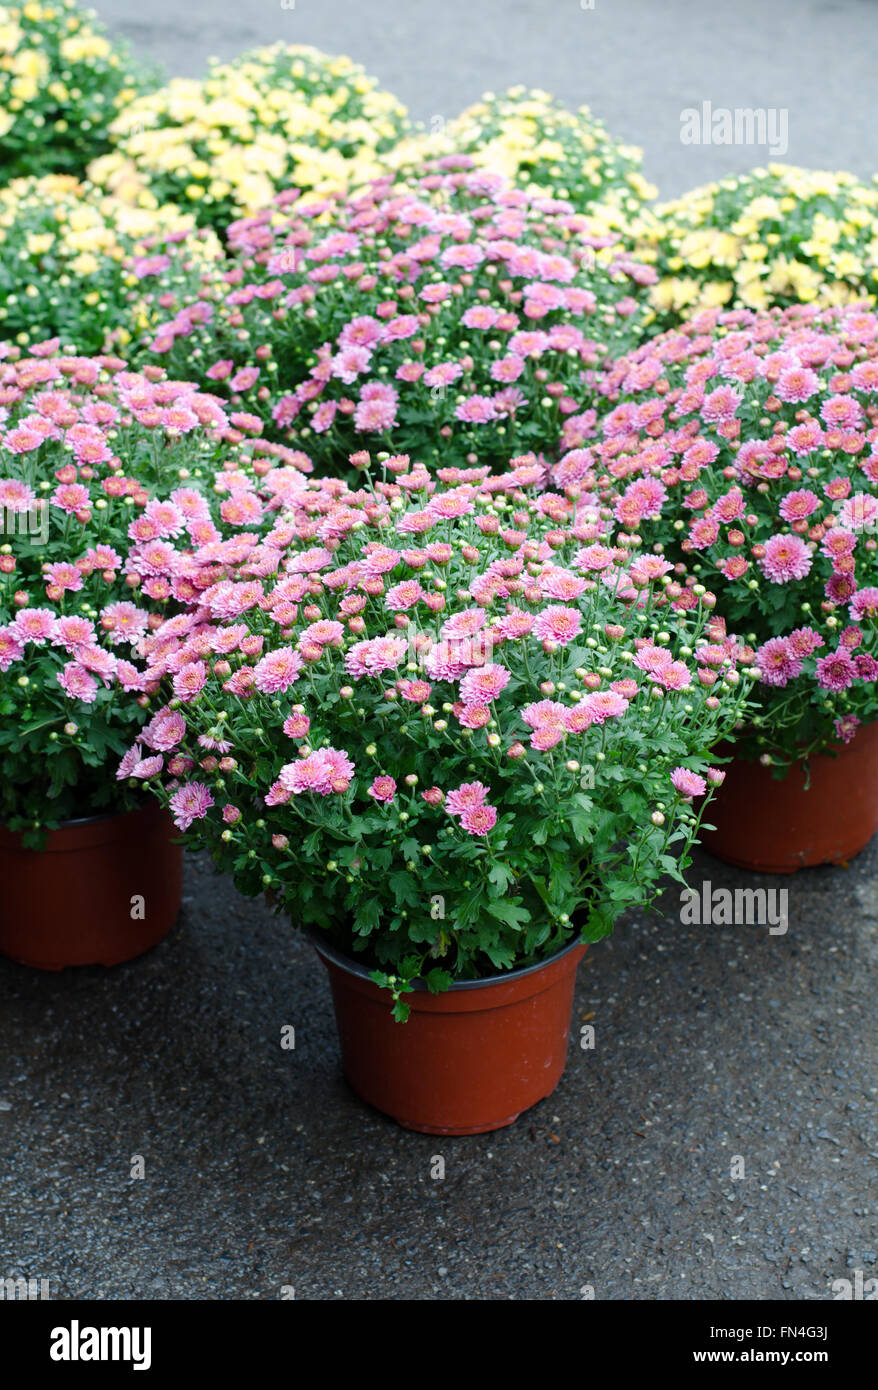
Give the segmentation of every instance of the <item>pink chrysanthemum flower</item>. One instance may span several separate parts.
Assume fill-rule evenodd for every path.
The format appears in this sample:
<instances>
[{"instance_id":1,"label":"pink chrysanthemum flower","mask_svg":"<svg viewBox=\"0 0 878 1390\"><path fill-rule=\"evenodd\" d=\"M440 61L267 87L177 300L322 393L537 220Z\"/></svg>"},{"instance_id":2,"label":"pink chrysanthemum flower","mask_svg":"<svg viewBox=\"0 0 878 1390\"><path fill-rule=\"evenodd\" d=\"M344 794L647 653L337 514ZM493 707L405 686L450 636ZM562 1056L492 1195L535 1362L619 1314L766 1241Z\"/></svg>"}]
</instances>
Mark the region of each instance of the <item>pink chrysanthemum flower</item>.
<instances>
[{"instance_id":1,"label":"pink chrysanthemum flower","mask_svg":"<svg viewBox=\"0 0 878 1390\"><path fill-rule=\"evenodd\" d=\"M645 554L637 557L630 565L629 572L631 579L638 584L646 584L661 579L663 575L672 571L672 565L661 556Z\"/></svg>"},{"instance_id":2,"label":"pink chrysanthemum flower","mask_svg":"<svg viewBox=\"0 0 878 1390\"><path fill-rule=\"evenodd\" d=\"M690 526L688 540L692 548L699 551L707 549L717 541L719 534L719 523L712 517L706 516L694 520Z\"/></svg>"},{"instance_id":3,"label":"pink chrysanthemum flower","mask_svg":"<svg viewBox=\"0 0 878 1390\"><path fill-rule=\"evenodd\" d=\"M863 419L862 409L859 404L853 397L836 395L824 402L820 410L820 415L825 424L835 429L857 429L861 426Z\"/></svg>"},{"instance_id":4,"label":"pink chrysanthemum flower","mask_svg":"<svg viewBox=\"0 0 878 1390\"><path fill-rule=\"evenodd\" d=\"M816 683L823 689L836 693L846 690L857 677L857 669L853 660L846 650L839 649L816 661Z\"/></svg>"},{"instance_id":5,"label":"pink chrysanthemum flower","mask_svg":"<svg viewBox=\"0 0 878 1390\"><path fill-rule=\"evenodd\" d=\"M489 374L494 381L504 384L512 384L520 378L525 369L525 362L523 358L512 354L492 362L489 368Z\"/></svg>"},{"instance_id":6,"label":"pink chrysanthemum flower","mask_svg":"<svg viewBox=\"0 0 878 1390\"><path fill-rule=\"evenodd\" d=\"M485 727L491 721L491 711L489 706L477 703L465 704L458 702L453 707L455 715L462 727L468 728L473 730Z\"/></svg>"},{"instance_id":7,"label":"pink chrysanthemum flower","mask_svg":"<svg viewBox=\"0 0 878 1390\"><path fill-rule=\"evenodd\" d=\"M74 652L83 645L87 645L95 640L95 630L93 624L88 620L77 615L70 615L57 619L55 624L52 639L54 645L62 646L70 652Z\"/></svg>"},{"instance_id":8,"label":"pink chrysanthemum flower","mask_svg":"<svg viewBox=\"0 0 878 1390\"><path fill-rule=\"evenodd\" d=\"M452 616L444 622L440 630L440 639L450 641L470 637L479 632L486 622L486 614L482 609L474 608L468 608Z\"/></svg>"},{"instance_id":9,"label":"pink chrysanthemum flower","mask_svg":"<svg viewBox=\"0 0 878 1390\"><path fill-rule=\"evenodd\" d=\"M293 794L312 791L325 796L348 785L355 769L347 755L335 749L322 749L306 758L286 765L281 769L278 780L281 787Z\"/></svg>"},{"instance_id":10,"label":"pink chrysanthemum flower","mask_svg":"<svg viewBox=\"0 0 878 1390\"><path fill-rule=\"evenodd\" d=\"M816 650L824 645L824 638L811 627L805 626L790 632L786 639L790 652L797 658L803 659L809 656Z\"/></svg>"},{"instance_id":11,"label":"pink chrysanthemum flower","mask_svg":"<svg viewBox=\"0 0 878 1390\"><path fill-rule=\"evenodd\" d=\"M533 628L535 620L532 615L520 610L513 610L495 622L493 629L501 639L514 641L527 636Z\"/></svg>"},{"instance_id":12,"label":"pink chrysanthemum flower","mask_svg":"<svg viewBox=\"0 0 878 1390\"><path fill-rule=\"evenodd\" d=\"M614 551L598 543L595 543L580 550L574 558L574 563L577 567L586 571L604 571L614 564L616 557Z\"/></svg>"},{"instance_id":13,"label":"pink chrysanthemum flower","mask_svg":"<svg viewBox=\"0 0 878 1390\"><path fill-rule=\"evenodd\" d=\"M530 737L530 746L537 751L543 752L548 751L564 739L567 731L565 722L557 724L547 722L536 727Z\"/></svg>"},{"instance_id":14,"label":"pink chrysanthemum flower","mask_svg":"<svg viewBox=\"0 0 878 1390\"><path fill-rule=\"evenodd\" d=\"M580 708L585 709L591 716L594 723L603 724L607 719L621 717L629 707L629 700L613 690L589 692L580 703Z\"/></svg>"},{"instance_id":15,"label":"pink chrysanthemum flower","mask_svg":"<svg viewBox=\"0 0 878 1390\"><path fill-rule=\"evenodd\" d=\"M691 673L685 663L678 661L672 661L671 663L660 667L656 672L651 675L652 681L667 690L681 690L688 689L691 684Z\"/></svg>"},{"instance_id":16,"label":"pink chrysanthemum flower","mask_svg":"<svg viewBox=\"0 0 878 1390\"><path fill-rule=\"evenodd\" d=\"M397 784L393 777L385 775L376 777L367 790L367 794L379 803L386 804L392 802L396 794Z\"/></svg>"},{"instance_id":17,"label":"pink chrysanthemum flower","mask_svg":"<svg viewBox=\"0 0 878 1390\"><path fill-rule=\"evenodd\" d=\"M139 760L132 766L129 776L143 780L147 780L160 774L164 765L164 757L159 753Z\"/></svg>"},{"instance_id":18,"label":"pink chrysanthemum flower","mask_svg":"<svg viewBox=\"0 0 878 1390\"><path fill-rule=\"evenodd\" d=\"M878 617L878 587L866 587L857 591L850 602L850 611L852 618L859 622L865 619L874 620Z\"/></svg>"},{"instance_id":19,"label":"pink chrysanthemum flower","mask_svg":"<svg viewBox=\"0 0 878 1390\"><path fill-rule=\"evenodd\" d=\"M132 775L133 768L139 764L142 758L142 749L139 743L128 750L120 762L116 771L116 780L120 781L126 779Z\"/></svg>"},{"instance_id":20,"label":"pink chrysanthemum flower","mask_svg":"<svg viewBox=\"0 0 878 1390\"><path fill-rule=\"evenodd\" d=\"M354 644L345 655L344 662L346 672L357 679L367 676L380 674L399 665L407 650L406 639L389 636L365 640Z\"/></svg>"},{"instance_id":21,"label":"pink chrysanthemum flower","mask_svg":"<svg viewBox=\"0 0 878 1390\"><path fill-rule=\"evenodd\" d=\"M766 641L756 653L755 661L764 683L778 687L784 687L792 679L796 678L802 672L802 662L791 649L789 641L781 636Z\"/></svg>"},{"instance_id":22,"label":"pink chrysanthemum flower","mask_svg":"<svg viewBox=\"0 0 878 1390\"><path fill-rule=\"evenodd\" d=\"M860 727L861 721L854 715L848 714L838 718L834 722L834 728L837 738L844 743L850 743L855 736L857 728Z\"/></svg>"},{"instance_id":23,"label":"pink chrysanthemum flower","mask_svg":"<svg viewBox=\"0 0 878 1390\"><path fill-rule=\"evenodd\" d=\"M657 674L660 670L665 670L673 663L673 657L671 652L665 648L657 646L651 643L646 643L636 651L634 658L634 663L639 669L651 674Z\"/></svg>"},{"instance_id":24,"label":"pink chrysanthemum flower","mask_svg":"<svg viewBox=\"0 0 878 1390\"><path fill-rule=\"evenodd\" d=\"M431 498L426 509L430 516L442 519L452 519L471 514L475 509L473 501L467 493L460 491L449 493L444 493Z\"/></svg>"},{"instance_id":25,"label":"pink chrysanthemum flower","mask_svg":"<svg viewBox=\"0 0 878 1390\"><path fill-rule=\"evenodd\" d=\"M37 501L36 493L26 484L22 480L7 478L0 478L0 511L5 510L16 513L28 511Z\"/></svg>"},{"instance_id":26,"label":"pink chrysanthemum flower","mask_svg":"<svg viewBox=\"0 0 878 1390\"><path fill-rule=\"evenodd\" d=\"M827 599L836 604L843 604L849 602L856 592L856 583L852 574L838 572L831 575L824 589Z\"/></svg>"},{"instance_id":27,"label":"pink chrysanthemum flower","mask_svg":"<svg viewBox=\"0 0 878 1390\"><path fill-rule=\"evenodd\" d=\"M77 661L86 669L99 677L106 684L110 683L115 672L117 658L96 644L88 644L78 649L76 656Z\"/></svg>"},{"instance_id":28,"label":"pink chrysanthemum flower","mask_svg":"<svg viewBox=\"0 0 878 1390\"><path fill-rule=\"evenodd\" d=\"M808 367L796 366L787 369L782 372L775 386L775 394L783 401L789 403L801 403L807 400L820 389L820 382L816 373Z\"/></svg>"},{"instance_id":29,"label":"pink chrysanthemum flower","mask_svg":"<svg viewBox=\"0 0 878 1390\"><path fill-rule=\"evenodd\" d=\"M352 384L359 375L369 370L372 357L371 352L366 348L358 346L350 346L343 349L332 358L331 363L332 375L346 384Z\"/></svg>"},{"instance_id":30,"label":"pink chrysanthemum flower","mask_svg":"<svg viewBox=\"0 0 878 1390\"><path fill-rule=\"evenodd\" d=\"M13 626L21 641L41 646L52 637L55 627L55 615L52 610L40 608L28 608L19 611L16 615Z\"/></svg>"},{"instance_id":31,"label":"pink chrysanthemum flower","mask_svg":"<svg viewBox=\"0 0 878 1390\"><path fill-rule=\"evenodd\" d=\"M685 768L677 767L672 771L670 780L680 796L687 800L704 795L707 789L706 781L698 775Z\"/></svg>"},{"instance_id":32,"label":"pink chrysanthemum flower","mask_svg":"<svg viewBox=\"0 0 878 1390\"><path fill-rule=\"evenodd\" d=\"M795 426L787 432L784 437L787 444L798 457L811 453L821 447L824 437L824 433L817 421L812 420Z\"/></svg>"},{"instance_id":33,"label":"pink chrysanthemum flower","mask_svg":"<svg viewBox=\"0 0 878 1390\"><path fill-rule=\"evenodd\" d=\"M582 733L595 722L595 713L584 703L582 702L574 707L565 711L564 723L566 731L573 734Z\"/></svg>"},{"instance_id":34,"label":"pink chrysanthemum flower","mask_svg":"<svg viewBox=\"0 0 878 1390\"><path fill-rule=\"evenodd\" d=\"M100 624L112 646L124 641L135 643L147 629L148 614L132 603L125 601L118 601L108 605L100 612Z\"/></svg>"},{"instance_id":35,"label":"pink chrysanthemum flower","mask_svg":"<svg viewBox=\"0 0 878 1390\"><path fill-rule=\"evenodd\" d=\"M855 493L843 502L839 512L839 519L842 526L856 532L866 529L874 529L878 514L878 499L869 494L861 493Z\"/></svg>"},{"instance_id":36,"label":"pink chrysanthemum flower","mask_svg":"<svg viewBox=\"0 0 878 1390\"><path fill-rule=\"evenodd\" d=\"M455 418L466 423L481 424L487 423L496 418L496 407L494 401L482 394L473 394L460 401L454 411Z\"/></svg>"},{"instance_id":37,"label":"pink chrysanthemum flower","mask_svg":"<svg viewBox=\"0 0 878 1390\"><path fill-rule=\"evenodd\" d=\"M739 488L734 487L718 498L711 509L712 517L724 524L729 524L741 518L745 512L745 504L743 494Z\"/></svg>"},{"instance_id":38,"label":"pink chrysanthemum flower","mask_svg":"<svg viewBox=\"0 0 878 1390\"><path fill-rule=\"evenodd\" d=\"M186 733L186 721L178 711L164 710L158 712L142 732L143 741L156 752L169 752L181 743Z\"/></svg>"},{"instance_id":39,"label":"pink chrysanthemum flower","mask_svg":"<svg viewBox=\"0 0 878 1390\"><path fill-rule=\"evenodd\" d=\"M203 819L214 802L209 788L204 783L192 782L174 792L169 801L175 825L181 830L187 830L195 820Z\"/></svg>"},{"instance_id":40,"label":"pink chrysanthemum flower","mask_svg":"<svg viewBox=\"0 0 878 1390\"><path fill-rule=\"evenodd\" d=\"M308 643L314 643L320 646L340 646L344 636L344 627L339 621L327 619L321 619L305 627L300 634L298 640L298 646Z\"/></svg>"},{"instance_id":41,"label":"pink chrysanthemum flower","mask_svg":"<svg viewBox=\"0 0 878 1390\"><path fill-rule=\"evenodd\" d=\"M480 805L480 806L463 811L460 817L461 826L471 835L486 835L496 825L497 817L496 808L490 805Z\"/></svg>"},{"instance_id":42,"label":"pink chrysanthemum flower","mask_svg":"<svg viewBox=\"0 0 878 1390\"><path fill-rule=\"evenodd\" d=\"M89 510L90 496L88 489L84 485L76 483L58 485L50 499L53 505L70 515Z\"/></svg>"},{"instance_id":43,"label":"pink chrysanthemum flower","mask_svg":"<svg viewBox=\"0 0 878 1390\"><path fill-rule=\"evenodd\" d=\"M199 694L206 684L208 671L206 665L202 660L185 663L178 672L174 675L172 683L175 696L185 703L191 701Z\"/></svg>"},{"instance_id":44,"label":"pink chrysanthemum flower","mask_svg":"<svg viewBox=\"0 0 878 1390\"><path fill-rule=\"evenodd\" d=\"M383 335L382 323L371 315L362 315L350 320L342 329L338 338L339 345L345 348L356 346L369 347L373 346L379 342Z\"/></svg>"},{"instance_id":45,"label":"pink chrysanthemum flower","mask_svg":"<svg viewBox=\"0 0 878 1390\"><path fill-rule=\"evenodd\" d=\"M420 601L426 598L426 592L418 580L406 580L388 589L384 600L385 606L392 611L405 611L413 607Z\"/></svg>"},{"instance_id":46,"label":"pink chrysanthemum flower","mask_svg":"<svg viewBox=\"0 0 878 1390\"><path fill-rule=\"evenodd\" d=\"M44 573L47 583L47 588L60 589L64 591L76 592L82 588L83 580L80 572L75 565L65 562L57 562L46 566Z\"/></svg>"},{"instance_id":47,"label":"pink chrysanthemum flower","mask_svg":"<svg viewBox=\"0 0 878 1390\"><path fill-rule=\"evenodd\" d=\"M423 704L429 699L432 687L428 682L421 680L402 680L397 683L397 688L403 699L416 704Z\"/></svg>"},{"instance_id":48,"label":"pink chrysanthemum flower","mask_svg":"<svg viewBox=\"0 0 878 1390\"><path fill-rule=\"evenodd\" d=\"M520 716L523 722L533 729L551 725L564 729L567 708L559 702L546 699L538 702L532 702L521 709Z\"/></svg>"},{"instance_id":49,"label":"pink chrysanthemum flower","mask_svg":"<svg viewBox=\"0 0 878 1390\"><path fill-rule=\"evenodd\" d=\"M798 535L774 535L765 542L764 554L759 561L761 568L771 582L781 584L805 578L812 567L812 555L807 545Z\"/></svg>"},{"instance_id":50,"label":"pink chrysanthemum flower","mask_svg":"<svg viewBox=\"0 0 878 1390\"><path fill-rule=\"evenodd\" d=\"M586 591L587 581L567 570L553 566L543 571L539 578L539 587L544 596L569 602L578 598Z\"/></svg>"},{"instance_id":51,"label":"pink chrysanthemum flower","mask_svg":"<svg viewBox=\"0 0 878 1390\"><path fill-rule=\"evenodd\" d=\"M464 327L487 330L493 328L497 321L498 311L490 305L477 305L470 308L462 315L461 322Z\"/></svg>"},{"instance_id":52,"label":"pink chrysanthemum flower","mask_svg":"<svg viewBox=\"0 0 878 1390\"><path fill-rule=\"evenodd\" d=\"M253 669L253 681L256 688L263 694L276 694L286 692L298 679L304 665L303 660L299 653L291 648L284 648L269 653L261 659Z\"/></svg>"},{"instance_id":53,"label":"pink chrysanthemum flower","mask_svg":"<svg viewBox=\"0 0 878 1390\"><path fill-rule=\"evenodd\" d=\"M567 646L582 631L582 617L578 610L564 605L551 605L538 615L533 626L533 635L542 640L549 640L561 646Z\"/></svg>"},{"instance_id":54,"label":"pink chrysanthemum flower","mask_svg":"<svg viewBox=\"0 0 878 1390\"><path fill-rule=\"evenodd\" d=\"M510 672L502 666L494 663L469 671L462 681L460 687L461 698L465 704L485 704L497 698L511 678Z\"/></svg>"},{"instance_id":55,"label":"pink chrysanthemum flower","mask_svg":"<svg viewBox=\"0 0 878 1390\"><path fill-rule=\"evenodd\" d=\"M490 789L479 781L463 784L458 788L449 792L445 798L445 808L451 816L461 816L464 812L473 810L485 805Z\"/></svg>"},{"instance_id":56,"label":"pink chrysanthemum flower","mask_svg":"<svg viewBox=\"0 0 878 1390\"><path fill-rule=\"evenodd\" d=\"M793 490L783 498L779 507L779 514L783 520L789 523L807 518L820 506L820 498L810 489Z\"/></svg>"},{"instance_id":57,"label":"pink chrysanthemum flower","mask_svg":"<svg viewBox=\"0 0 878 1390\"><path fill-rule=\"evenodd\" d=\"M310 730L310 718L303 713L294 710L283 723L283 731L286 736L293 739L298 739L306 737Z\"/></svg>"},{"instance_id":58,"label":"pink chrysanthemum flower","mask_svg":"<svg viewBox=\"0 0 878 1390\"><path fill-rule=\"evenodd\" d=\"M737 409L743 397L730 386L720 386L705 396L700 412L703 419L711 423L724 423L734 419Z\"/></svg>"},{"instance_id":59,"label":"pink chrysanthemum flower","mask_svg":"<svg viewBox=\"0 0 878 1390\"><path fill-rule=\"evenodd\" d=\"M365 432L385 432L393 428L396 423L397 400L394 392L394 397L373 397L359 400L354 413L354 424L356 429Z\"/></svg>"},{"instance_id":60,"label":"pink chrysanthemum flower","mask_svg":"<svg viewBox=\"0 0 878 1390\"><path fill-rule=\"evenodd\" d=\"M69 698L79 700L87 704L93 703L97 696L98 686L92 675L76 661L67 663L57 675L58 682Z\"/></svg>"}]
</instances>

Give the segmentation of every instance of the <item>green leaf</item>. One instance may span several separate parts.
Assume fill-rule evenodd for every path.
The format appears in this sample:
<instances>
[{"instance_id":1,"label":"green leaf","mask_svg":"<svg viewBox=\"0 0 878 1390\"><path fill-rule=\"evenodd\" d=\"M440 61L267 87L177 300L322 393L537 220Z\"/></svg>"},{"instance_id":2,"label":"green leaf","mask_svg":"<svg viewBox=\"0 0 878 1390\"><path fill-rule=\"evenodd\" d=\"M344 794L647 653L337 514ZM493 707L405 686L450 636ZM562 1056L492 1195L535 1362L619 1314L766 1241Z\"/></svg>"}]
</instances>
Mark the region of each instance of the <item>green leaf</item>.
<instances>
[{"instance_id":1,"label":"green leaf","mask_svg":"<svg viewBox=\"0 0 878 1390\"><path fill-rule=\"evenodd\" d=\"M492 916L504 922L515 930L521 930L526 922L531 921L531 915L527 909L522 906L522 901L521 897L492 900L486 903L486 911Z\"/></svg>"},{"instance_id":2,"label":"green leaf","mask_svg":"<svg viewBox=\"0 0 878 1390\"><path fill-rule=\"evenodd\" d=\"M514 875L511 869L506 864L499 861L494 861L490 869L488 877L490 883L494 884L502 893L508 886L514 882Z\"/></svg>"}]
</instances>

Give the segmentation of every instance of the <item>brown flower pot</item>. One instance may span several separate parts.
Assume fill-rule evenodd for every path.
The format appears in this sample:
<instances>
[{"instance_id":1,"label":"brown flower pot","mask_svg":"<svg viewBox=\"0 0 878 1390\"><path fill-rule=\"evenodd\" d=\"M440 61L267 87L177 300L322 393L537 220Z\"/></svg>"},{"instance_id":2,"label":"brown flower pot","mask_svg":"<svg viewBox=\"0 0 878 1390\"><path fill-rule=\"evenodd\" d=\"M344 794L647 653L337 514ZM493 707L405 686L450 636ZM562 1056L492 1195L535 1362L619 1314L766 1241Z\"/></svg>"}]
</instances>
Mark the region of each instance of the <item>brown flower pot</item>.
<instances>
[{"instance_id":1,"label":"brown flower pot","mask_svg":"<svg viewBox=\"0 0 878 1390\"><path fill-rule=\"evenodd\" d=\"M588 947L576 942L542 964L485 980L455 983L447 992L431 995L423 986L403 996L412 1010L405 1024L393 1020L390 993L369 980L369 971L322 942L315 946L329 972L345 1074L359 1096L409 1129L438 1134L475 1134L508 1126L524 1111L553 1092L565 1067L576 969Z\"/></svg>"},{"instance_id":2,"label":"brown flower pot","mask_svg":"<svg viewBox=\"0 0 878 1390\"><path fill-rule=\"evenodd\" d=\"M736 757L726 768L726 778L707 810L706 818L717 830L702 832L703 846L718 858L746 869L785 874L813 865L845 863L865 847L878 828L878 721L859 727L850 743L836 745L837 756L827 753L810 757L810 785L807 790L804 764L796 762L785 777L777 781L766 766Z\"/></svg>"},{"instance_id":3,"label":"brown flower pot","mask_svg":"<svg viewBox=\"0 0 878 1390\"><path fill-rule=\"evenodd\" d=\"M0 953L22 964L46 970L59 970L69 965L114 965L143 954L167 934L179 913L182 893L182 847L171 840L177 833L169 814L156 803L149 803L133 812L69 821L50 834L44 850L23 849L20 836L0 826Z\"/></svg>"}]
</instances>

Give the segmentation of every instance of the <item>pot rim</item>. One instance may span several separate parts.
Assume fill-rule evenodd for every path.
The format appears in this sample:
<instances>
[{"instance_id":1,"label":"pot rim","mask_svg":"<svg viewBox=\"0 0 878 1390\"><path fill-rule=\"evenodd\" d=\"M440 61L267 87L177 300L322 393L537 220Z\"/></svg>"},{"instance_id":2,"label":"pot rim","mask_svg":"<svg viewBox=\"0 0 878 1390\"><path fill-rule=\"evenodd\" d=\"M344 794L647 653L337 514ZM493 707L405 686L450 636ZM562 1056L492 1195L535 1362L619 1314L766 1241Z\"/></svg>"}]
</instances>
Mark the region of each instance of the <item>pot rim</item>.
<instances>
[{"instance_id":1,"label":"pot rim","mask_svg":"<svg viewBox=\"0 0 878 1390\"><path fill-rule=\"evenodd\" d=\"M555 963L574 950L593 944L576 938L551 956L532 965L474 980L454 981L443 994L455 991L480 989L507 983L538 972ZM305 933L318 953L349 973L374 983L371 978L372 972L369 968L360 964L317 936L316 932L307 929ZM421 979L412 982L411 989L405 992L429 992L428 987Z\"/></svg>"},{"instance_id":2,"label":"pot rim","mask_svg":"<svg viewBox=\"0 0 878 1390\"><path fill-rule=\"evenodd\" d=\"M130 808L104 812L89 816L73 818L59 822L48 834L52 835L64 830L98 823L104 821L121 819L131 815L138 814L153 805L160 806L159 802L148 796L140 805ZM7 830L6 826L0 821L0 830ZM10 832L11 834L22 835L22 831Z\"/></svg>"}]
</instances>

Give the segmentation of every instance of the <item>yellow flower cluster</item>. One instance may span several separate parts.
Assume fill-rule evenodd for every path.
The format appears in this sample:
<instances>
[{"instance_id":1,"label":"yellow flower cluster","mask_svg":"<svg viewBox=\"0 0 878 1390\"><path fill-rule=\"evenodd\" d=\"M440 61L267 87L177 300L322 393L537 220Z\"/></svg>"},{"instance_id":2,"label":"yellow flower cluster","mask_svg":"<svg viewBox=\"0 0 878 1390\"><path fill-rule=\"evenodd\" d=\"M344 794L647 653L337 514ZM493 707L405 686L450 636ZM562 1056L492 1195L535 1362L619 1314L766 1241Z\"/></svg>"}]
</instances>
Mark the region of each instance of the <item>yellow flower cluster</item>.
<instances>
[{"instance_id":1,"label":"yellow flower cluster","mask_svg":"<svg viewBox=\"0 0 878 1390\"><path fill-rule=\"evenodd\" d=\"M292 185L319 195L376 177L383 171L379 156L397 142L407 127L406 110L347 57L329 57L312 48L279 44L247 54L228 65L212 62L206 81L176 79L160 90L131 103L111 127L116 150L90 167L90 178L127 200L137 202L147 188L160 200L191 207L201 223L220 227L267 204L276 192Z\"/></svg>"},{"instance_id":2,"label":"yellow flower cluster","mask_svg":"<svg viewBox=\"0 0 878 1390\"><path fill-rule=\"evenodd\" d=\"M194 233L194 219L173 206L132 207L68 175L52 175L41 178L18 179L0 190L0 336L24 345L57 335L83 353L96 352L112 345L122 347L153 327L157 310L147 307L150 257L155 257L163 289L195 293L202 270L222 259L222 247L213 232Z\"/></svg>"},{"instance_id":3,"label":"yellow flower cluster","mask_svg":"<svg viewBox=\"0 0 878 1390\"><path fill-rule=\"evenodd\" d=\"M83 173L88 162L108 148L106 128L118 109L137 95L144 85L144 79L132 70L125 47L110 42L94 21L94 15L80 9L70 0L55 0L50 4L0 5L0 182L52 169Z\"/></svg>"},{"instance_id":4,"label":"yellow flower cluster","mask_svg":"<svg viewBox=\"0 0 878 1390\"><path fill-rule=\"evenodd\" d=\"M846 172L815 171L775 164L698 188L644 216L635 230L638 258L653 264L660 276L650 295L660 326L676 324L703 308L742 307L757 310L813 302L841 304L864 299L873 302L878 291L878 180L868 185Z\"/></svg>"},{"instance_id":5,"label":"yellow flower cluster","mask_svg":"<svg viewBox=\"0 0 878 1390\"><path fill-rule=\"evenodd\" d=\"M477 166L491 169L520 184L537 184L556 196L570 200L578 210L586 210L610 230L625 231L644 203L656 197L657 191L641 173L642 152L635 147L616 143L586 105L570 112L545 91L516 86L498 96L490 92L447 124L434 123L433 128L403 140L387 158L388 166L404 175L414 172L427 161L457 153L470 156Z\"/></svg>"}]
</instances>

